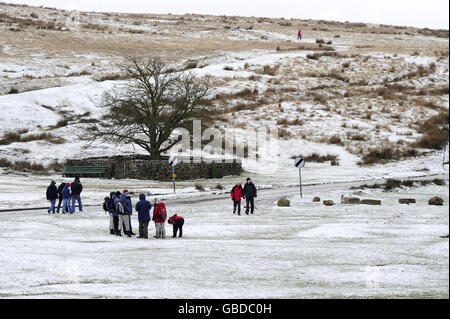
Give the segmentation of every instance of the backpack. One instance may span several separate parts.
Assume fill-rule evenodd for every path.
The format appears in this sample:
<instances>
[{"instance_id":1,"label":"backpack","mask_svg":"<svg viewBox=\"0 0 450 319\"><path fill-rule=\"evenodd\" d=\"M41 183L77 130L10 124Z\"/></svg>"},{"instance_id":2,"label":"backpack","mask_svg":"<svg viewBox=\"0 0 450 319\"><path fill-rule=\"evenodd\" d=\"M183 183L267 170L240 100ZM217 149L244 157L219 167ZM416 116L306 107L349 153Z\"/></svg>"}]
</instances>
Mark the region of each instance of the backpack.
<instances>
[{"instance_id":1,"label":"backpack","mask_svg":"<svg viewBox=\"0 0 450 319\"><path fill-rule=\"evenodd\" d=\"M116 206L114 204L114 200L111 199L108 204L109 204L109 210L111 213L115 213L116 211Z\"/></svg>"},{"instance_id":2,"label":"backpack","mask_svg":"<svg viewBox=\"0 0 450 319\"><path fill-rule=\"evenodd\" d=\"M124 215L125 214L125 210L122 202L120 200L117 204L116 211L117 209L117 211L120 215Z\"/></svg>"},{"instance_id":3,"label":"backpack","mask_svg":"<svg viewBox=\"0 0 450 319\"><path fill-rule=\"evenodd\" d=\"M159 219L164 220L165 220L164 216L167 216L167 212L166 209L165 204L161 202L161 203L158 204L159 208L160 208L158 213L157 216Z\"/></svg>"},{"instance_id":4,"label":"backpack","mask_svg":"<svg viewBox=\"0 0 450 319\"><path fill-rule=\"evenodd\" d=\"M107 208L108 204L106 200L105 201L103 204L103 209L105 212L109 210Z\"/></svg>"}]
</instances>

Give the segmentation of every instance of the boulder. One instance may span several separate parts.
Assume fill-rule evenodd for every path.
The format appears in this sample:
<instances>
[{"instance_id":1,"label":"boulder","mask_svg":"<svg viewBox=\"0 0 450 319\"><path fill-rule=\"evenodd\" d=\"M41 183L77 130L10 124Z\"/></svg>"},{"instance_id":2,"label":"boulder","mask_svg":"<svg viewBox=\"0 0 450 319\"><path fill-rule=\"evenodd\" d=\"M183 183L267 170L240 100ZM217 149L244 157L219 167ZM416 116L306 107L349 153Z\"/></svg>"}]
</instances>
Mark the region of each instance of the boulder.
<instances>
[{"instance_id":1,"label":"boulder","mask_svg":"<svg viewBox=\"0 0 450 319\"><path fill-rule=\"evenodd\" d=\"M381 200L368 199L364 199L360 201L360 204L367 205L381 205Z\"/></svg>"},{"instance_id":2,"label":"boulder","mask_svg":"<svg viewBox=\"0 0 450 319\"><path fill-rule=\"evenodd\" d=\"M317 196L313 198L313 202L320 202L321 201L320 197L317 197Z\"/></svg>"},{"instance_id":3,"label":"boulder","mask_svg":"<svg viewBox=\"0 0 450 319\"><path fill-rule=\"evenodd\" d=\"M344 204L359 204L361 200L359 198L355 197L342 197L341 199L341 203Z\"/></svg>"},{"instance_id":4,"label":"boulder","mask_svg":"<svg viewBox=\"0 0 450 319\"><path fill-rule=\"evenodd\" d=\"M283 198L279 200L277 204L278 207L290 207L290 201L287 199Z\"/></svg>"},{"instance_id":5,"label":"boulder","mask_svg":"<svg viewBox=\"0 0 450 319\"><path fill-rule=\"evenodd\" d=\"M439 206L443 206L444 200L440 197L437 196L430 198L428 202L429 205Z\"/></svg>"},{"instance_id":6,"label":"boulder","mask_svg":"<svg viewBox=\"0 0 450 319\"><path fill-rule=\"evenodd\" d=\"M324 200L323 203L323 205L328 206L333 206L334 204L333 200Z\"/></svg>"},{"instance_id":7,"label":"boulder","mask_svg":"<svg viewBox=\"0 0 450 319\"><path fill-rule=\"evenodd\" d=\"M411 204L416 203L416 200L413 198L401 198L400 200L399 198L399 203L402 204L407 204L407 205Z\"/></svg>"},{"instance_id":8,"label":"boulder","mask_svg":"<svg viewBox=\"0 0 450 319\"><path fill-rule=\"evenodd\" d=\"M184 64L184 68L187 70L189 69L193 69L197 68L198 62L197 60L189 60Z\"/></svg>"}]
</instances>

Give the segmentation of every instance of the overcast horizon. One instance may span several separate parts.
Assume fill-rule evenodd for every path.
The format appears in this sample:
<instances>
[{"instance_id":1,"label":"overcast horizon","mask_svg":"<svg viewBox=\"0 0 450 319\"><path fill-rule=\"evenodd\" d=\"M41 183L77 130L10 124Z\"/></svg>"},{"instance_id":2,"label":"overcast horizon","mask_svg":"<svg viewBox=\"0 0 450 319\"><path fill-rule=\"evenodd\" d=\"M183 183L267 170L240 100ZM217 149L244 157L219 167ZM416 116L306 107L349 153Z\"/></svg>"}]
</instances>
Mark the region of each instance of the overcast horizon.
<instances>
[{"instance_id":1,"label":"overcast horizon","mask_svg":"<svg viewBox=\"0 0 450 319\"><path fill-rule=\"evenodd\" d=\"M234 15L279 18L292 18L322 20L326 20L374 23L437 29L449 29L449 2L445 0L430 0L426 1L412 0L383 0L370 2L353 0L344 0L339 2L328 0L313 2L285 0L278 0L275 6L271 0L250 0L246 1L236 0L228 0L227 5L209 0L192 0L188 2L180 0L169 0L153 2L134 0L128 0L125 4L123 1L87 0L70 1L46 0L10 0L5 3L52 7L69 10L130 13L181 14L189 14Z\"/></svg>"}]
</instances>

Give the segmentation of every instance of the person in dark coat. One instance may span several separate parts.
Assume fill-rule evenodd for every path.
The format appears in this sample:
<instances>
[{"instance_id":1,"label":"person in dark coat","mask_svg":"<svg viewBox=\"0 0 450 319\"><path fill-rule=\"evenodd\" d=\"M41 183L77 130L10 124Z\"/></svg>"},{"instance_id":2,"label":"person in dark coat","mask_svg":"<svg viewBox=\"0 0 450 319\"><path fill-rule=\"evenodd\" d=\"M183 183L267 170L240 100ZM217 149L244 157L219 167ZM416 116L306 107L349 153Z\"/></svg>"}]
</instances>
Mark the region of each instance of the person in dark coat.
<instances>
[{"instance_id":1,"label":"person in dark coat","mask_svg":"<svg viewBox=\"0 0 450 319\"><path fill-rule=\"evenodd\" d=\"M120 199L122 202L127 213L129 217L129 221L130 235L135 236L135 233L133 233L132 228L131 217L133 214L133 208L132 204L131 197L129 194L128 190L124 190L122 194L120 195Z\"/></svg>"},{"instance_id":2,"label":"person in dark coat","mask_svg":"<svg viewBox=\"0 0 450 319\"><path fill-rule=\"evenodd\" d=\"M252 178L247 178L247 183L244 187L243 195L246 200L246 212L247 216L249 213L250 207L251 205L251 214L254 214L254 199L257 198L257 190L251 179Z\"/></svg>"},{"instance_id":3,"label":"person in dark coat","mask_svg":"<svg viewBox=\"0 0 450 319\"><path fill-rule=\"evenodd\" d=\"M49 200L51 204L49 209L48 210L49 215L51 213L55 214L55 209L56 199L58 199L58 190L56 186L56 182L55 181L51 181L51 183L49 187L47 188L46 195L47 200Z\"/></svg>"},{"instance_id":4,"label":"person in dark coat","mask_svg":"<svg viewBox=\"0 0 450 319\"><path fill-rule=\"evenodd\" d=\"M117 235L118 235L118 227L119 215L117 210L116 209L117 204L115 199L120 197L120 192L114 192L112 193L111 194L111 199L109 205L109 211L113 219L113 226L114 234Z\"/></svg>"},{"instance_id":5,"label":"person in dark coat","mask_svg":"<svg viewBox=\"0 0 450 319\"><path fill-rule=\"evenodd\" d=\"M63 199L63 213L64 215L67 211L68 212L71 214L73 213L72 208L71 204L70 206L71 193L71 189L70 191L71 184L69 183L67 183L64 188L62 195Z\"/></svg>"},{"instance_id":6,"label":"person in dark coat","mask_svg":"<svg viewBox=\"0 0 450 319\"><path fill-rule=\"evenodd\" d=\"M111 192L109 197L105 197L103 205L103 210L109 214L109 227L111 236L116 234L116 230L114 226L114 218L112 212L112 207L115 205L111 205L111 204L113 200L113 196L115 196L115 192Z\"/></svg>"},{"instance_id":7,"label":"person in dark coat","mask_svg":"<svg viewBox=\"0 0 450 319\"><path fill-rule=\"evenodd\" d=\"M233 214L237 213L236 212L236 209L238 209L238 215L241 215L241 200L243 197L243 189L240 183L237 183L232 189L230 194L234 204L233 210Z\"/></svg>"},{"instance_id":8,"label":"person in dark coat","mask_svg":"<svg viewBox=\"0 0 450 319\"><path fill-rule=\"evenodd\" d=\"M60 211L61 205L63 201L63 196L62 196L64 188L65 188L66 184L67 183L63 182L58 186L57 193L58 191L58 199L57 212L59 215Z\"/></svg>"},{"instance_id":9,"label":"person in dark coat","mask_svg":"<svg viewBox=\"0 0 450 319\"><path fill-rule=\"evenodd\" d=\"M83 187L80 181L79 177L75 177L75 179L73 183L71 184L72 200L72 212L75 212L75 201L77 201L79 206L79 211L81 212L83 211L81 198L80 195L83 189Z\"/></svg>"},{"instance_id":10,"label":"person in dark coat","mask_svg":"<svg viewBox=\"0 0 450 319\"><path fill-rule=\"evenodd\" d=\"M136 211L138 212L139 230L139 234L138 238L148 239L148 226L151 219L150 218L150 211L152 207L151 203L150 202L146 200L145 194L140 194L139 197L140 201L136 204Z\"/></svg>"},{"instance_id":11,"label":"person in dark coat","mask_svg":"<svg viewBox=\"0 0 450 319\"><path fill-rule=\"evenodd\" d=\"M177 237L177 233L179 229L179 235L180 239L183 235L183 232L184 218L176 214L169 218L168 223L173 225L173 238Z\"/></svg>"}]
</instances>

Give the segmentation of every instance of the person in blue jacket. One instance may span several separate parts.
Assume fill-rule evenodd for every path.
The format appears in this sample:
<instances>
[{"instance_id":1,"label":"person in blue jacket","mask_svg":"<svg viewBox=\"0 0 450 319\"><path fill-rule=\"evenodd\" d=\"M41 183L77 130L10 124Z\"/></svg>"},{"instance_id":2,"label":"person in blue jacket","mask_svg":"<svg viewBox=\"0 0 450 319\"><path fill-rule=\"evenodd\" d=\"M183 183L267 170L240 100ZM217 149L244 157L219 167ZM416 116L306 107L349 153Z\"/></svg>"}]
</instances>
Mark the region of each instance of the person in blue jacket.
<instances>
[{"instance_id":1,"label":"person in blue jacket","mask_svg":"<svg viewBox=\"0 0 450 319\"><path fill-rule=\"evenodd\" d=\"M132 232L131 219L133 207L132 205L131 198L129 195L128 190L124 190L120 196L120 200L123 206L125 215L128 215L129 227L129 235L133 236L136 235ZM126 230L125 226L127 225L123 225L123 226Z\"/></svg>"},{"instance_id":2,"label":"person in blue jacket","mask_svg":"<svg viewBox=\"0 0 450 319\"><path fill-rule=\"evenodd\" d=\"M73 213L71 203L70 205L71 196L70 183L67 183L64 188L62 195L63 201L63 213L64 215L67 211L68 212L71 214Z\"/></svg>"},{"instance_id":3,"label":"person in blue jacket","mask_svg":"<svg viewBox=\"0 0 450 319\"><path fill-rule=\"evenodd\" d=\"M111 201L114 208L111 209L113 213L114 222L115 224L114 226L116 231L116 235L121 236L121 232L119 229L119 214L118 205L120 201L121 192L117 191L113 197L113 200Z\"/></svg>"},{"instance_id":4,"label":"person in blue jacket","mask_svg":"<svg viewBox=\"0 0 450 319\"><path fill-rule=\"evenodd\" d=\"M139 197L140 201L136 204L136 211L138 212L139 230L139 234L138 238L148 239L148 226L151 219L150 218L150 211L152 207L151 203L150 202L146 200L145 194L140 194Z\"/></svg>"},{"instance_id":5,"label":"person in blue jacket","mask_svg":"<svg viewBox=\"0 0 450 319\"><path fill-rule=\"evenodd\" d=\"M109 208L108 210L113 220L113 227L114 233L115 235L119 235L118 227L119 217L118 211L117 211L116 207L120 196L120 192L115 192L111 193L111 199L109 203Z\"/></svg>"}]
</instances>

